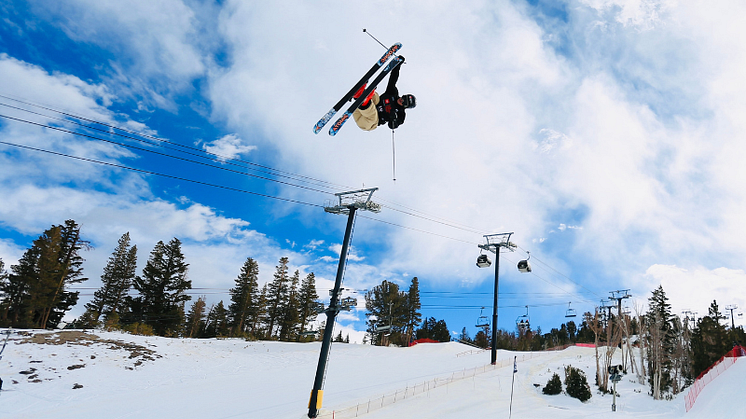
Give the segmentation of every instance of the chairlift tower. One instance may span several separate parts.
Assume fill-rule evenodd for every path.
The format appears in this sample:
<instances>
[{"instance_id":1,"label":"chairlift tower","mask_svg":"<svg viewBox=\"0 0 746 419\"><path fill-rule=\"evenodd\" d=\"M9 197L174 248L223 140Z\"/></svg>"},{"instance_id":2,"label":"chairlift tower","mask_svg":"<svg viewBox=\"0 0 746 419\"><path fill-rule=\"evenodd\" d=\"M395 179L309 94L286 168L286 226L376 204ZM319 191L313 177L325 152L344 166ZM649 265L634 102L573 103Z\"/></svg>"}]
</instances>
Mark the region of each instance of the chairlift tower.
<instances>
[{"instance_id":1,"label":"chairlift tower","mask_svg":"<svg viewBox=\"0 0 746 419\"><path fill-rule=\"evenodd\" d=\"M497 359L497 354L496 350L497 338L498 316L497 312L498 308L499 261L500 251L504 248L511 252L515 250L517 246L509 240L513 232L508 233L503 233L488 235L484 236L487 243L478 245L480 249L492 252L496 255L495 272L495 279L493 305L492 325L491 336L491 364L495 366ZM486 262L478 258L478 267L489 267L488 260Z\"/></svg>"},{"instance_id":2,"label":"chairlift tower","mask_svg":"<svg viewBox=\"0 0 746 419\"><path fill-rule=\"evenodd\" d=\"M729 310L732 323L732 329L736 329L735 328L734 318L733 311L739 308L738 307L737 305L727 305L726 307L725 305L725 310Z\"/></svg>"},{"instance_id":3,"label":"chairlift tower","mask_svg":"<svg viewBox=\"0 0 746 419\"><path fill-rule=\"evenodd\" d=\"M335 285L331 293L330 305L325 311L327 318L321 350L312 391L310 396L308 418L316 418L322 405L323 393L323 387L327 362L332 341L332 336L336 315L342 310L352 305L352 301L344 301L340 304L341 285L344 273L356 210L370 211L377 213L381 211L381 206L371 200L372 195L379 188L368 188L353 191L337 193L338 200L337 205L330 205L323 207L326 212L334 214L347 214L348 218L335 281Z\"/></svg>"},{"instance_id":4,"label":"chairlift tower","mask_svg":"<svg viewBox=\"0 0 746 419\"><path fill-rule=\"evenodd\" d=\"M614 303L609 299L601 299L599 308L603 314L604 320L604 327L606 330L606 334L607 344L610 344L611 328L612 330L611 319L611 310L616 307Z\"/></svg>"},{"instance_id":5,"label":"chairlift tower","mask_svg":"<svg viewBox=\"0 0 746 419\"><path fill-rule=\"evenodd\" d=\"M622 361L624 365L626 371L626 363L624 353L624 348L623 341L626 334L627 330L623 325L623 317L622 302L623 300L632 297L629 293L630 289L610 291L611 297L608 299L617 301L618 315L617 321L619 322L619 326L622 333L620 345ZM629 335L625 337L629 340Z\"/></svg>"},{"instance_id":6,"label":"chairlift tower","mask_svg":"<svg viewBox=\"0 0 746 419\"><path fill-rule=\"evenodd\" d=\"M682 311L682 313L684 316L684 320L687 326L687 328L693 329L696 325L696 314L698 313L687 309ZM691 326L690 327L689 322L691 322Z\"/></svg>"}]
</instances>

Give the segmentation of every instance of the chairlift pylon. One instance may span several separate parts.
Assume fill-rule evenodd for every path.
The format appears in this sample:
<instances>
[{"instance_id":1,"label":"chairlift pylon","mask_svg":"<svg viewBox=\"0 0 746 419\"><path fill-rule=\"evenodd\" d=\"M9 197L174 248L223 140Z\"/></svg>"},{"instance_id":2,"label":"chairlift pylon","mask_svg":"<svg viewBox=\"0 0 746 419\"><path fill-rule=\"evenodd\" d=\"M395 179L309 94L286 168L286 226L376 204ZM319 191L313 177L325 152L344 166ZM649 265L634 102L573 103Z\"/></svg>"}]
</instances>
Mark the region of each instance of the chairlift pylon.
<instances>
[{"instance_id":1,"label":"chairlift pylon","mask_svg":"<svg viewBox=\"0 0 746 419\"><path fill-rule=\"evenodd\" d=\"M480 310L480 315L476 322L475 327L479 328L488 327L489 325L489 321L488 317L483 315L483 311L485 307L482 307L481 312Z\"/></svg>"},{"instance_id":2,"label":"chairlift pylon","mask_svg":"<svg viewBox=\"0 0 746 419\"><path fill-rule=\"evenodd\" d=\"M518 270L521 272L526 273L530 273L532 270L529 261L530 257L530 253L531 252L527 251L528 257L524 260L520 260L517 265Z\"/></svg>"},{"instance_id":3,"label":"chairlift pylon","mask_svg":"<svg viewBox=\"0 0 746 419\"><path fill-rule=\"evenodd\" d=\"M569 306L571 306L571 302L568 303L568 308L566 312L566 318L576 317L576 311Z\"/></svg>"}]
</instances>

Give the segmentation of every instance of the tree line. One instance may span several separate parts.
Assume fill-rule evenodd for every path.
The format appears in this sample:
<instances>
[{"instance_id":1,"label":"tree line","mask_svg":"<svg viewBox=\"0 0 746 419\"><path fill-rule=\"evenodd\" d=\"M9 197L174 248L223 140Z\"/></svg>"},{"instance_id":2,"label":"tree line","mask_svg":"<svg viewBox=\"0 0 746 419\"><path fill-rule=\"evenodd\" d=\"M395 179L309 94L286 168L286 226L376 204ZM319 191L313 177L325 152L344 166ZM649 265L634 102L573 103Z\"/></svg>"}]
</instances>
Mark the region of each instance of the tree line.
<instances>
[{"instance_id":1,"label":"tree line","mask_svg":"<svg viewBox=\"0 0 746 419\"><path fill-rule=\"evenodd\" d=\"M314 274L310 273L302 279L298 269L291 275L287 256L280 259L272 281L260 287L258 283L259 267L257 262L249 257L242 266L233 286L229 291L230 301L227 306L221 301L208 307L204 297L199 297L187 311L186 305L192 298L188 293L192 288L192 281L188 279L188 268L179 239L175 238L166 243L159 241L151 251L141 275L137 275L137 246L132 244L129 233L124 233L108 260L101 276L102 287L95 292L91 301L85 304L85 313L73 322L74 327L119 329L141 334L194 337L235 336L259 339L301 340L318 314L320 303L316 291ZM26 328L58 328L65 313L77 304L80 292L70 290L70 286L84 281L81 251L90 249L90 243L80 238L80 226L73 220L67 220L64 224L52 226L39 237L8 272L0 258L0 326Z\"/></svg>"},{"instance_id":2,"label":"tree line","mask_svg":"<svg viewBox=\"0 0 746 419\"><path fill-rule=\"evenodd\" d=\"M175 237L167 243L159 241L150 253L141 275L137 275L137 246L132 244L129 233L124 233L101 274L102 286L85 306L85 313L72 324L77 327L101 327L162 336L205 337L225 336L292 341L310 341L321 335L310 325L324 308L316 292L314 273L309 273L302 279L298 270L290 274L288 257L280 258L272 280L259 287L259 264L249 256L240 269L227 305L222 301L208 307L204 297L200 297L187 309L192 285L180 241ZM622 351L622 370L637 375L638 381L650 383L650 395L657 399L674 397L736 344L746 343L744 327L728 327L715 300L710 305L707 316L696 319L674 315L663 288L659 286L648 299L648 311L635 313L585 312L580 326L571 320L545 334L525 324L514 332L497 330L497 349L542 351L575 343L592 343L596 349L596 386L602 391L609 392L609 368L616 350ZM0 258L0 327L39 328L57 328L67 311L77 304L80 295L71 286L85 281L81 252L92 248L81 236L80 227L73 219L62 224L52 226L40 235L8 271ZM406 292L393 282L384 280L365 294L367 336L363 343L406 346L414 339L426 338L448 342L451 337L445 321L422 317L418 278L414 276ZM490 328L486 325L472 339L464 327L457 339L486 348L490 345ZM339 333L334 341L350 341Z\"/></svg>"},{"instance_id":3,"label":"tree line","mask_svg":"<svg viewBox=\"0 0 746 419\"><path fill-rule=\"evenodd\" d=\"M697 319L687 316L682 317L673 314L665 292L661 286L652 292L649 298L647 311L634 314L608 312L598 308L591 312L584 313L582 322L579 326L573 321L569 321L547 333L542 333L541 328L534 330L528 325L513 332L501 329L497 331L497 348L516 351L537 351L559 348L578 343L594 344L596 361L596 372L595 383L600 392L611 392L609 367L613 366L614 353L621 352L623 373L635 374L638 381L649 384L651 396L656 399L669 399L681 392L698 377L736 345L746 344L746 334L743 327L729 327L715 300L711 303L707 315ZM486 325L472 339L464 327L458 339L485 348L490 345L491 333L490 327Z\"/></svg>"}]
</instances>

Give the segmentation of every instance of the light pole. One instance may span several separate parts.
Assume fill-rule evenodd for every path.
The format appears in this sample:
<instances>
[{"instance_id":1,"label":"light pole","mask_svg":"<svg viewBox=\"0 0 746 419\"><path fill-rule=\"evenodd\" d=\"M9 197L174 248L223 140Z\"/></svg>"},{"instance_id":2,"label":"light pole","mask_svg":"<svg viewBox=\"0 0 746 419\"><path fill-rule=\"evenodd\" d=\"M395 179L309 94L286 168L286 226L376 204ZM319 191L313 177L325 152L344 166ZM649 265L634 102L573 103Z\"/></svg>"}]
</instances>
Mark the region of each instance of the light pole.
<instances>
[{"instance_id":1,"label":"light pole","mask_svg":"<svg viewBox=\"0 0 746 419\"><path fill-rule=\"evenodd\" d=\"M371 196L378 188L365 189L334 194L339 198L338 206L325 206L324 211L335 214L348 214L348 219L337 271L334 288L331 293L331 298L329 306L325 311L327 318L321 350L313 387L310 395L308 418L316 418L322 405L323 395L323 387L327 362L331 345L335 318L339 311L343 309L339 302L341 287L349 245L351 240L352 232L356 210L366 210L374 212L380 212L381 206L371 201Z\"/></svg>"},{"instance_id":2,"label":"light pole","mask_svg":"<svg viewBox=\"0 0 746 419\"><path fill-rule=\"evenodd\" d=\"M493 252L496 256L495 271L495 278L493 302L492 328L491 333L491 364L495 366L497 359L496 346L497 342L498 302L499 280L499 269L500 249L505 248L511 251L515 251L516 245L508 241L513 232L508 233L503 233L484 236L487 242L486 244L478 245L479 248L485 250ZM480 255L477 261L477 266L481 268L490 266L489 259L484 255Z\"/></svg>"}]
</instances>

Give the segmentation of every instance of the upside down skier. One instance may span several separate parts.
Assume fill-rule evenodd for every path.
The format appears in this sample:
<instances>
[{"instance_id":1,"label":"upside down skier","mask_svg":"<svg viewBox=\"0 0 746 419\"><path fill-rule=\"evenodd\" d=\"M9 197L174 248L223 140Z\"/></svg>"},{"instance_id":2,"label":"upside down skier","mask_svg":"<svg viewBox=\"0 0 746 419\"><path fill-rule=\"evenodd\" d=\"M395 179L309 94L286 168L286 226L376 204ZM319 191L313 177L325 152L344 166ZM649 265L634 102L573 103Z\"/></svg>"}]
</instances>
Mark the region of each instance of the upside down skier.
<instances>
[{"instance_id":1,"label":"upside down skier","mask_svg":"<svg viewBox=\"0 0 746 419\"><path fill-rule=\"evenodd\" d=\"M410 94L399 96L398 90L396 86L399 76L401 65L397 65L391 72L386 90L381 96L374 89L361 105L353 113L353 117L360 128L366 131L371 131L375 129L380 125L386 124L393 130L403 124L406 116L405 109L410 109L416 107L416 99L414 95ZM359 98L365 89L366 85L365 85L352 97L355 99ZM399 56L403 62L404 57Z\"/></svg>"}]
</instances>

